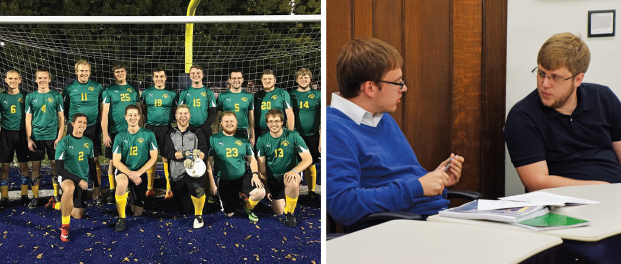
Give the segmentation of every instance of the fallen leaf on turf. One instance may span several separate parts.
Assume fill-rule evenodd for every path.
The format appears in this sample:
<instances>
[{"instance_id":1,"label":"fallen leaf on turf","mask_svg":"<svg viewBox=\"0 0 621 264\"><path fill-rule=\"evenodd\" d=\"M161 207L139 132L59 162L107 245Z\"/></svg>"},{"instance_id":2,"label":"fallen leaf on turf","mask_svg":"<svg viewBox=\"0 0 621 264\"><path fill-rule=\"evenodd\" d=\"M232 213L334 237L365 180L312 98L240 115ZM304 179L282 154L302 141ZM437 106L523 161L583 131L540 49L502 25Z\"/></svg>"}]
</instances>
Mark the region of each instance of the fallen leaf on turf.
<instances>
[{"instance_id":1,"label":"fallen leaf on turf","mask_svg":"<svg viewBox=\"0 0 621 264\"><path fill-rule=\"evenodd\" d=\"M37 259L41 259L43 254L42 252L41 254L37 255Z\"/></svg>"}]
</instances>

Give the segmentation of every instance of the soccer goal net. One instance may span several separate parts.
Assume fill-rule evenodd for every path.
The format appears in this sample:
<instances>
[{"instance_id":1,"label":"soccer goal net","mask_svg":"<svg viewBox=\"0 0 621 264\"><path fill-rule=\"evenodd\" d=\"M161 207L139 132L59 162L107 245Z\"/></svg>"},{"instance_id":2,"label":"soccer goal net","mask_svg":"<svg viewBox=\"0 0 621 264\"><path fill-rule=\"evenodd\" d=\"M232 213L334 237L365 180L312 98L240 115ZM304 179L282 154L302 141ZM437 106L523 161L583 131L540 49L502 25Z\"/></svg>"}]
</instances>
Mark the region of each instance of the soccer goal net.
<instances>
[{"instance_id":1,"label":"soccer goal net","mask_svg":"<svg viewBox=\"0 0 621 264\"><path fill-rule=\"evenodd\" d=\"M167 85L180 91L192 84L185 70L186 60L186 23L162 24L110 24L106 23L86 24L0 24L0 71L2 75L13 68L22 74L22 88L29 91L35 90L34 74L37 69L48 69L52 75L51 87L59 91L75 79L75 62L83 58L92 64L91 78L105 86L115 83L112 68L116 64L123 64L128 71L128 82L140 90L153 85L151 77L153 68L164 68L168 74ZM296 86L294 73L301 68L308 68L313 74L313 86L320 89L321 57L321 27L319 22L251 23L194 23L192 47L192 63L202 65L205 74L204 83L218 94L227 88L228 75L232 69L243 70L245 85L252 94L261 88L261 74L266 69L273 70L277 79L277 87L289 90ZM161 21L167 17L156 17Z\"/></svg>"}]
</instances>

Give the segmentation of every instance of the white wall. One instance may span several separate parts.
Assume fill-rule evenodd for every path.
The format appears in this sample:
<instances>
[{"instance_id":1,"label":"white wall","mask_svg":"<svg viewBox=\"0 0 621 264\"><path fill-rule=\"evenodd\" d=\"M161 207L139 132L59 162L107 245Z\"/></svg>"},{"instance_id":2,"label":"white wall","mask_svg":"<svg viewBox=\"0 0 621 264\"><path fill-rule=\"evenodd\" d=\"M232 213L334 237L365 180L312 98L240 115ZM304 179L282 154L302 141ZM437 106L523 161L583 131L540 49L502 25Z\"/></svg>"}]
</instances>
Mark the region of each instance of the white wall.
<instances>
[{"instance_id":1,"label":"white wall","mask_svg":"<svg viewBox=\"0 0 621 264\"><path fill-rule=\"evenodd\" d=\"M591 60L589 68L585 75L585 82L591 82L609 86L617 95L621 97L621 35L619 21L616 17L616 36L608 37L588 38L588 11L616 9L617 16L621 15L621 1L617 0L508 0L507 43L506 109L507 115L512 106L536 88L536 81L530 71L537 66L536 59L540 47L548 38L557 33L568 32L581 35L589 47L591 54ZM511 161L507 150L505 154L506 188L506 195L512 195L525 192Z\"/></svg>"}]
</instances>

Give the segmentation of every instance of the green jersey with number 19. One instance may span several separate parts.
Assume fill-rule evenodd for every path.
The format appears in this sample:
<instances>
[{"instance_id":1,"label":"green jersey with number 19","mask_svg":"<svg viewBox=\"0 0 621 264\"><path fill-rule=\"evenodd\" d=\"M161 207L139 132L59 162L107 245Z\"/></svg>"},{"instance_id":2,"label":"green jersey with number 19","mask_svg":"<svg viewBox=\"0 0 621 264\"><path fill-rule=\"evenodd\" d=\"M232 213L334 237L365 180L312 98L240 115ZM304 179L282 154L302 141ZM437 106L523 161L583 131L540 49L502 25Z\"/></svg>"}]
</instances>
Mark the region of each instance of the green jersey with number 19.
<instances>
[{"instance_id":1,"label":"green jersey with number 19","mask_svg":"<svg viewBox=\"0 0 621 264\"><path fill-rule=\"evenodd\" d=\"M155 88L155 86L151 86L142 92L141 103L147 106L146 120L146 124L157 126L169 126L175 119L172 109L177 106L179 95L174 91L167 89L169 88L159 89Z\"/></svg>"}]
</instances>

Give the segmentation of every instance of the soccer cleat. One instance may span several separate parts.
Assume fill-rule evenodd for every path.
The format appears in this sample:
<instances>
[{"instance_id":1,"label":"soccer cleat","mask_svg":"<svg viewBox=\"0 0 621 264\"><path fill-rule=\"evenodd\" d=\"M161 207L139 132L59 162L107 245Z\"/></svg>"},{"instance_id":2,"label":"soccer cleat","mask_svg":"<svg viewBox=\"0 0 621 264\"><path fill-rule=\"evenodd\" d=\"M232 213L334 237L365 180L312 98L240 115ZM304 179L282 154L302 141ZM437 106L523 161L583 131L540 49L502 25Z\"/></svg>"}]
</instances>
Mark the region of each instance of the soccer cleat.
<instances>
[{"instance_id":1,"label":"soccer cleat","mask_svg":"<svg viewBox=\"0 0 621 264\"><path fill-rule=\"evenodd\" d=\"M196 229L201 228L204 226L204 222L203 219L201 215L196 215L194 220L193 227L194 228Z\"/></svg>"},{"instance_id":2,"label":"soccer cleat","mask_svg":"<svg viewBox=\"0 0 621 264\"><path fill-rule=\"evenodd\" d=\"M155 195L155 191L153 190L147 190L146 193L146 197L151 197Z\"/></svg>"},{"instance_id":3,"label":"soccer cleat","mask_svg":"<svg viewBox=\"0 0 621 264\"><path fill-rule=\"evenodd\" d=\"M257 222L259 219L257 215L251 210L249 209L245 206L242 207L248 216L249 220L253 222Z\"/></svg>"},{"instance_id":4,"label":"soccer cleat","mask_svg":"<svg viewBox=\"0 0 621 264\"><path fill-rule=\"evenodd\" d=\"M297 221L295 217L290 213L286 213L285 216L285 225L289 226L290 227L295 227L297 225Z\"/></svg>"},{"instance_id":5,"label":"soccer cleat","mask_svg":"<svg viewBox=\"0 0 621 264\"><path fill-rule=\"evenodd\" d=\"M22 197L21 195L21 200L22 204L26 205L27 203L28 205L29 199L27 195L23 195Z\"/></svg>"},{"instance_id":6,"label":"soccer cleat","mask_svg":"<svg viewBox=\"0 0 621 264\"><path fill-rule=\"evenodd\" d=\"M52 197L52 199L51 197L45 206L46 209L54 209L54 206L57 201L56 201L54 197Z\"/></svg>"},{"instance_id":7,"label":"soccer cleat","mask_svg":"<svg viewBox=\"0 0 621 264\"><path fill-rule=\"evenodd\" d=\"M31 209L35 209L37 207L38 203L38 198L33 198L28 205L28 208Z\"/></svg>"},{"instance_id":8,"label":"soccer cleat","mask_svg":"<svg viewBox=\"0 0 621 264\"><path fill-rule=\"evenodd\" d=\"M115 195L114 191L113 193L112 191L107 198L107 204L112 204L112 205L116 204Z\"/></svg>"},{"instance_id":9,"label":"soccer cleat","mask_svg":"<svg viewBox=\"0 0 621 264\"><path fill-rule=\"evenodd\" d=\"M61 229L61 233L60 237L61 241L66 242L70 241L69 240L69 234L70 230L68 224L67 226L63 226Z\"/></svg>"},{"instance_id":10,"label":"soccer cleat","mask_svg":"<svg viewBox=\"0 0 621 264\"><path fill-rule=\"evenodd\" d=\"M120 232L124 230L125 229L125 225L126 219L124 218L119 218L119 219L116 224L115 226L115 230L116 232Z\"/></svg>"},{"instance_id":11,"label":"soccer cleat","mask_svg":"<svg viewBox=\"0 0 621 264\"><path fill-rule=\"evenodd\" d=\"M170 190L166 190L165 198L163 199L168 200L173 198L173 192Z\"/></svg>"},{"instance_id":12,"label":"soccer cleat","mask_svg":"<svg viewBox=\"0 0 621 264\"><path fill-rule=\"evenodd\" d=\"M309 191L308 194L308 198L313 201L317 201L320 200L318 194L313 191Z\"/></svg>"},{"instance_id":13,"label":"soccer cleat","mask_svg":"<svg viewBox=\"0 0 621 264\"><path fill-rule=\"evenodd\" d=\"M94 200L97 205L102 205L103 203L103 198L100 194L97 198L94 199L96 200Z\"/></svg>"},{"instance_id":14,"label":"soccer cleat","mask_svg":"<svg viewBox=\"0 0 621 264\"><path fill-rule=\"evenodd\" d=\"M2 198L0 201L0 207L5 208L7 208L9 204L9 199L7 198Z\"/></svg>"}]
</instances>

